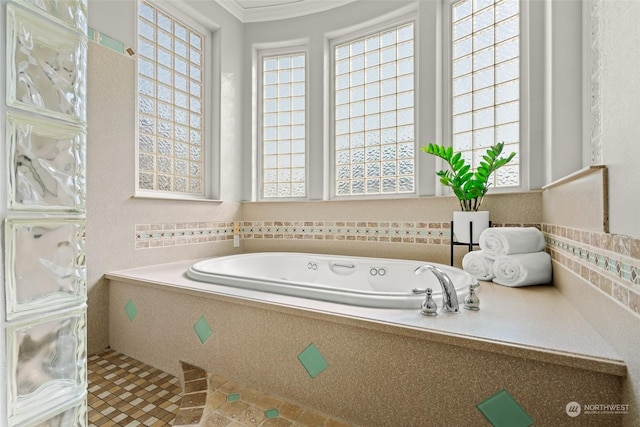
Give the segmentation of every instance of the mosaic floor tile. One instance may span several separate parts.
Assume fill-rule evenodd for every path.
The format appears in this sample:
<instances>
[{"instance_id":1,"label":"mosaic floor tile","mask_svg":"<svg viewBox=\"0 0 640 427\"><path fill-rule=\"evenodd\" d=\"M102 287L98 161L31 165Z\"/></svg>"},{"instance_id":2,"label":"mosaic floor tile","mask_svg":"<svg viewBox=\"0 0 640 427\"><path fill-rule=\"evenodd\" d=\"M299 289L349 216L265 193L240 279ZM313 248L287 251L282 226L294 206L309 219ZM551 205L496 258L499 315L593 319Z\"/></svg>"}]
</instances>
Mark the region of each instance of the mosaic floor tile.
<instances>
[{"instance_id":1,"label":"mosaic floor tile","mask_svg":"<svg viewBox=\"0 0 640 427\"><path fill-rule=\"evenodd\" d=\"M217 375L210 375L200 368L181 362L184 394L179 379L127 356L111 350L107 350L89 357L88 364L89 390L88 396L89 410L89 427L161 427L174 426L207 427L212 426L255 427L305 427L312 426L335 427L354 427L316 411L242 385Z\"/></svg>"},{"instance_id":2,"label":"mosaic floor tile","mask_svg":"<svg viewBox=\"0 0 640 427\"><path fill-rule=\"evenodd\" d=\"M124 355L111 350L106 351L88 357L88 381L89 427L139 426L148 427L163 427L170 426L178 411L181 397L181 386L178 378Z\"/></svg>"},{"instance_id":3,"label":"mosaic floor tile","mask_svg":"<svg viewBox=\"0 0 640 427\"><path fill-rule=\"evenodd\" d=\"M207 427L222 426L245 427L306 427L310 426L327 427L349 427L349 425L331 417L273 396L271 396L229 380L219 375L209 375L203 370L187 363L181 362L184 394L180 409L174 423L175 427ZM196 398L196 394L202 391L187 393L187 389L192 388L192 384L200 384L205 379L207 383L206 392L206 402Z\"/></svg>"},{"instance_id":4,"label":"mosaic floor tile","mask_svg":"<svg viewBox=\"0 0 640 427\"><path fill-rule=\"evenodd\" d=\"M348 427L352 426L332 417L274 396L263 394L256 390L248 388L217 375L208 375L208 398L199 427L227 426L242 427L256 426L261 427L306 427L310 426L335 427Z\"/></svg>"}]
</instances>

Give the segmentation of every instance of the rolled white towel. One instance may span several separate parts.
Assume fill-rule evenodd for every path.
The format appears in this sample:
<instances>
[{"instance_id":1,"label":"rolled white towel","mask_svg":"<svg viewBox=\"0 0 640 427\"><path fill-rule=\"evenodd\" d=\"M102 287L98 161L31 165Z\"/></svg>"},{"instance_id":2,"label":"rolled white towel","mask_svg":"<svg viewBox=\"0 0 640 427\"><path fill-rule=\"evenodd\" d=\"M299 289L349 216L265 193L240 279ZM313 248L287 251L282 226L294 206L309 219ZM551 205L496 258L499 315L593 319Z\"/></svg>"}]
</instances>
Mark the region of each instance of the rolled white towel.
<instances>
[{"instance_id":1,"label":"rolled white towel","mask_svg":"<svg viewBox=\"0 0 640 427\"><path fill-rule=\"evenodd\" d=\"M479 239L479 246L484 251L485 255L491 258L495 258L501 255L506 255L524 253L530 253L542 251L546 245L543 234L536 227L494 227L484 230Z\"/></svg>"},{"instance_id":2,"label":"rolled white towel","mask_svg":"<svg viewBox=\"0 0 640 427\"><path fill-rule=\"evenodd\" d=\"M493 270L495 277L492 282L502 285L512 287L517 287L552 283L552 267L551 258L549 254L545 252L530 253L507 255L503 255L496 258L493 265Z\"/></svg>"},{"instance_id":3,"label":"rolled white towel","mask_svg":"<svg viewBox=\"0 0 640 427\"><path fill-rule=\"evenodd\" d=\"M482 250L478 250L476 251L469 252L462 258L462 265L463 269L479 280L484 280L488 281L492 280L495 276L493 272L493 266L494 260L486 256Z\"/></svg>"}]
</instances>

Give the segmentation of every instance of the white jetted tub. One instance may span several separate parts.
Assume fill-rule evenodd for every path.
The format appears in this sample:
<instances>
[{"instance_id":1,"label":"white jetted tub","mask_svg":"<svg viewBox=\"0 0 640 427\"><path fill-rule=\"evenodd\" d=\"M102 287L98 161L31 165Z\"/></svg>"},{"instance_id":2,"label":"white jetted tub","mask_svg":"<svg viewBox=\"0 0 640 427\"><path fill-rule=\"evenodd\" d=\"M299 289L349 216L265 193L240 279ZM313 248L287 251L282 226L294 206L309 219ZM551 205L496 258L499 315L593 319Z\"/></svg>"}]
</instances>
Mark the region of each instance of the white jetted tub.
<instances>
[{"instance_id":1,"label":"white jetted tub","mask_svg":"<svg viewBox=\"0 0 640 427\"><path fill-rule=\"evenodd\" d=\"M434 299L440 307L442 290L439 282L435 275L428 272L416 276L415 270L422 265L428 264L438 267L448 275L454 284L461 304L463 296L471 283L475 282L472 276L460 269L446 265L419 261L297 253L273 252L232 255L197 262L187 270L188 278L203 282L280 294L366 307L413 309L419 308L425 299L424 295L414 295L412 291L415 287L419 289L432 288Z\"/></svg>"}]
</instances>

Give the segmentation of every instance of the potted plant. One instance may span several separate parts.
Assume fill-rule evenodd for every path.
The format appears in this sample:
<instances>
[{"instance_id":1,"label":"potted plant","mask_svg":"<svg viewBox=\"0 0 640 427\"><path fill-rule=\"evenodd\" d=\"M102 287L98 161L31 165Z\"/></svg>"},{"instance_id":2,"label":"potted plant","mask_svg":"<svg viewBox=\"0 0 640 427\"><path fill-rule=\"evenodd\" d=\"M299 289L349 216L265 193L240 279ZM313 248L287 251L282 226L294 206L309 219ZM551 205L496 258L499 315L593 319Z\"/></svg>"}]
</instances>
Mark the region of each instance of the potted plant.
<instances>
[{"instance_id":1,"label":"potted plant","mask_svg":"<svg viewBox=\"0 0 640 427\"><path fill-rule=\"evenodd\" d=\"M462 156L460 152L454 153L453 148L431 143L427 146L420 147L423 152L442 158L448 165L448 169L441 170L436 173L440 178L440 183L450 188L459 200L462 212L454 212L454 228L453 232L459 243L477 243L480 234L489 224L489 217L488 212L479 209L491 184L488 180L494 172L512 160L517 153L513 152L505 157L500 157L504 147L504 143L500 142L488 148L475 172ZM469 236L469 221L473 222L473 236Z\"/></svg>"}]
</instances>

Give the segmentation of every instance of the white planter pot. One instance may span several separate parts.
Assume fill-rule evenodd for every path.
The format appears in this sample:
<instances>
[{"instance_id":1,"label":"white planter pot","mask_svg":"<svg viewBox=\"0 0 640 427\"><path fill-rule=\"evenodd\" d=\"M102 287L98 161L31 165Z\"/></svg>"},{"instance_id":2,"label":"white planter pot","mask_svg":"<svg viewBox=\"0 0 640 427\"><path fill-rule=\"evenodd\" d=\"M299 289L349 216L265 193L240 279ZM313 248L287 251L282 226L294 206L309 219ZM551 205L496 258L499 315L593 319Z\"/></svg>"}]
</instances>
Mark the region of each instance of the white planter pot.
<instances>
[{"instance_id":1,"label":"white planter pot","mask_svg":"<svg viewBox=\"0 0 640 427\"><path fill-rule=\"evenodd\" d=\"M480 234L489 227L489 212L487 211L468 212L462 211L453 211L453 228L454 242L467 244L472 243L478 244L479 240ZM473 223L473 238L471 241L470 230L470 223Z\"/></svg>"}]
</instances>

